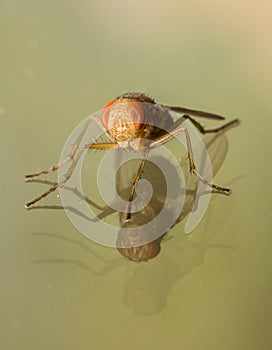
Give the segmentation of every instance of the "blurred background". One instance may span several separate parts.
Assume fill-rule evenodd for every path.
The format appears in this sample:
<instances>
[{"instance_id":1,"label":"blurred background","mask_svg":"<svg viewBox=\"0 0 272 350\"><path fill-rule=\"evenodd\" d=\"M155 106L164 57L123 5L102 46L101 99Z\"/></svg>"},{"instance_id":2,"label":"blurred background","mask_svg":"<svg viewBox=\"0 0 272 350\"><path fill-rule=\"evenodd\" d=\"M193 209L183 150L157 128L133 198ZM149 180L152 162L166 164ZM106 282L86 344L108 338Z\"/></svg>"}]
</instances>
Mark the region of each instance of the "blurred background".
<instances>
[{"instance_id":1,"label":"blurred background","mask_svg":"<svg viewBox=\"0 0 272 350\"><path fill-rule=\"evenodd\" d=\"M1 292L0 305L0 344L3 349L136 349L272 349L271 269L272 265L271 250L271 141L272 113L271 90L272 86L271 3L265 0L215 1L140 1L40 0L1 0L0 5L1 46L0 87L1 218L0 253ZM147 263L137 264L122 259L116 250L95 244L78 233L62 210L25 210L23 204L47 189L45 184L25 184L23 175L48 167L57 162L64 143L72 130L89 114L101 109L108 100L127 91L139 91L148 93L161 103L181 105L224 115L229 119L239 118L242 124L228 132L224 141L224 161L215 178L215 182L233 188L232 196L213 195L207 213L199 226L188 237L184 233L184 222L179 223L170 232L171 239L163 243L160 255ZM58 192L44 200L43 204L59 205ZM90 187L95 180L89 156ZM215 156L221 147L219 142L211 151Z\"/></svg>"}]
</instances>

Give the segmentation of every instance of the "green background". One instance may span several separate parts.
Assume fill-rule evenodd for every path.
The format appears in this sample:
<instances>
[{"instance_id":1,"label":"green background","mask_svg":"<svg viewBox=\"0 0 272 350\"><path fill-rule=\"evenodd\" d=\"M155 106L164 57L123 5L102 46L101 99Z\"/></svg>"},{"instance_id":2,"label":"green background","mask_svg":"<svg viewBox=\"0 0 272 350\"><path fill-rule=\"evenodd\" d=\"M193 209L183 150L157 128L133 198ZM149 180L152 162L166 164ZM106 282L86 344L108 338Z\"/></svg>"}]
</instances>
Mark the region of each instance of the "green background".
<instances>
[{"instance_id":1,"label":"green background","mask_svg":"<svg viewBox=\"0 0 272 350\"><path fill-rule=\"evenodd\" d=\"M272 4L268 1L214 1L143 1L31 0L1 0L0 7L1 44L0 92L1 214L0 257L1 288L0 309L0 344L2 349L158 349L272 349L271 270L272 218L271 195L271 70L272 66L271 23ZM243 123L228 133L229 148L226 159L215 178L216 182L233 188L232 197L213 195L209 208L202 222L189 236L185 236L183 222L173 228L170 241L163 243L160 255L149 263L137 264L125 261L116 269L114 263L120 256L116 250L94 244L78 233L62 210L25 210L23 204L45 190L45 184L24 184L23 175L51 165L57 161L65 141L73 129L88 115L100 109L110 99L127 91L140 91L152 94L157 101L221 113L230 119L239 118ZM56 193L45 199L44 204L60 204ZM90 183L95 182L95 174L90 174ZM35 263L43 258L50 263Z\"/></svg>"}]
</instances>

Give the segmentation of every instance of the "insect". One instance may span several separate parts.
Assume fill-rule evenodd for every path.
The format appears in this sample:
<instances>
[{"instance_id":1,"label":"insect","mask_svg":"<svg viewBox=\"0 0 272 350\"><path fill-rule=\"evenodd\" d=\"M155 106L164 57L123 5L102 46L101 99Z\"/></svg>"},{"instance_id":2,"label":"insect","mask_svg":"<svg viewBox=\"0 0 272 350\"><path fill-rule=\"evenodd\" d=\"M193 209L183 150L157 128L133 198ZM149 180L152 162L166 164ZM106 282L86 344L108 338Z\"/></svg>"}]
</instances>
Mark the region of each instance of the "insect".
<instances>
[{"instance_id":1,"label":"insect","mask_svg":"<svg viewBox=\"0 0 272 350\"><path fill-rule=\"evenodd\" d=\"M126 93L113 99L103 107L101 119L94 115L90 116L85 124L72 149L66 160L45 170L24 176L26 181L35 177L55 171L62 167L65 163L72 162L63 179L43 193L31 201L25 204L25 208L29 208L67 182L72 175L75 168L84 150L89 149L107 150L114 149L135 150L143 155L141 163L132 183L127 205L126 218L127 222L131 221L131 208L135 193L136 186L140 179L149 155L150 151L171 140L179 133L185 133L188 153L189 170L193 174L205 184L219 192L229 195L232 191L228 188L222 187L210 182L200 174L195 165L194 157L189 132L185 125L183 124L184 120L189 120L202 134L219 132L235 124L240 123L238 119L233 120L219 127L212 129L206 129L196 120L192 116L217 120L224 120L224 117L216 114L190 109L184 107L165 105L156 103L154 99L142 93ZM95 122L103 129L110 142L97 142L85 144L83 147L79 147L81 141L91 121ZM171 115L170 110L183 115L175 121Z\"/></svg>"}]
</instances>

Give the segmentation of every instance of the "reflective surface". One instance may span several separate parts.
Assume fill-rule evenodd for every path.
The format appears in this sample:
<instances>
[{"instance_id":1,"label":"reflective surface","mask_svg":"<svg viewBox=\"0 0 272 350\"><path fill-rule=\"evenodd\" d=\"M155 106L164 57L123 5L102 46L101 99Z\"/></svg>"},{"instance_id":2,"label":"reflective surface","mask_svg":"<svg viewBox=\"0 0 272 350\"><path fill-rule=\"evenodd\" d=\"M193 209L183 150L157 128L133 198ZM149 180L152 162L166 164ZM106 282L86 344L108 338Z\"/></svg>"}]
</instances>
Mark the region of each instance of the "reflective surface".
<instances>
[{"instance_id":1,"label":"reflective surface","mask_svg":"<svg viewBox=\"0 0 272 350\"><path fill-rule=\"evenodd\" d=\"M270 43L272 6L267 2L230 2L200 1L184 5L174 1L162 4L152 1L130 8L124 0L111 3L81 1L2 1L0 6L1 32L0 140L1 144L1 239L0 249L1 265L0 344L2 349L140 349L154 348L217 349L268 349L272 347L271 330L271 223L272 219L271 202L271 77L272 50ZM25 210L23 204L47 188L45 184L25 184L22 175L53 165L58 159L64 143L72 130L89 114L99 109L110 99L127 91L142 91L152 94L158 102L186 106L226 115L229 119L238 118L243 122L240 126L229 131L219 144L210 146L211 156L219 162L226 157L215 178L216 183L231 187L233 196L214 195L202 223L189 235L183 234L187 217L173 228L162 243L160 254L149 262L139 264L125 260L116 250L94 244L76 231L62 210ZM84 172L86 195L92 199L97 198L92 162L98 162L101 153L89 153ZM61 205L56 193L44 200L43 205ZM109 220L119 225L119 216L115 212ZM53 175L45 179L56 180Z\"/></svg>"}]
</instances>

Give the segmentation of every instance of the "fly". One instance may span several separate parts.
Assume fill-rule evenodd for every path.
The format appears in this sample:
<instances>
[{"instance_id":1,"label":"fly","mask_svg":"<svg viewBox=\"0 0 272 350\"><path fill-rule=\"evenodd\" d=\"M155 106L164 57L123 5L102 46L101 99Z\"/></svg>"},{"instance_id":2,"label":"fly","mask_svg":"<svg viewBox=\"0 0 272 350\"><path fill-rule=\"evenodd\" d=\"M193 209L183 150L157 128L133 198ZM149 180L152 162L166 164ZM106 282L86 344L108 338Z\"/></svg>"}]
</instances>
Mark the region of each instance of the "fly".
<instances>
[{"instance_id":1,"label":"fly","mask_svg":"<svg viewBox=\"0 0 272 350\"><path fill-rule=\"evenodd\" d=\"M140 153L143 157L136 175L133 180L131 187L125 221L127 222L131 221L131 208L134 197L137 184L140 179L151 151L173 139L177 134L184 133L186 137L189 167L190 172L198 178L204 183L217 191L228 195L231 193L231 189L214 184L201 175L196 167L189 132L183 122L188 119L198 130L202 134L219 132L229 127L239 123L238 119L233 120L221 126L211 129L204 128L193 116L218 120L224 120L225 118L219 115L178 106L165 105L158 103L152 98L142 93L126 93L113 99L106 104L103 109L101 119L94 115L90 116L84 126L66 160L45 170L24 176L26 181L38 176L50 173L57 170L67 163L71 161L71 164L63 179L51 187L46 191L31 201L25 204L25 208L29 208L42 199L46 197L68 181L72 174L84 150L89 149L107 150L114 149L134 150ZM80 143L91 121L95 121L105 132L109 141L104 142L89 143L80 148ZM170 111L182 114L176 121L173 120Z\"/></svg>"}]
</instances>

